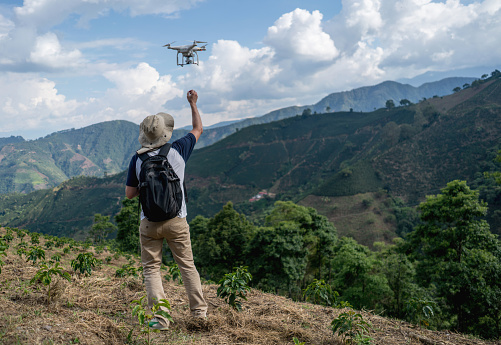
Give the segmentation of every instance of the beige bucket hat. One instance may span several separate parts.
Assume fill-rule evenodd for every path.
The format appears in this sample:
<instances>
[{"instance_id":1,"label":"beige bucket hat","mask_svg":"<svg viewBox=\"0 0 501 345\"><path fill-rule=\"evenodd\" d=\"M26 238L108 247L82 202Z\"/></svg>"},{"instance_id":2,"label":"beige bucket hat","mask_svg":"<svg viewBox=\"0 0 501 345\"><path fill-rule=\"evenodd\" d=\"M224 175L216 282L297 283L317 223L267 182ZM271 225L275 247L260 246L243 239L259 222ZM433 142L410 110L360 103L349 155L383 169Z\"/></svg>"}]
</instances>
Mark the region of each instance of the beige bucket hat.
<instances>
[{"instance_id":1,"label":"beige bucket hat","mask_svg":"<svg viewBox=\"0 0 501 345\"><path fill-rule=\"evenodd\" d=\"M141 122L138 140L142 148L137 152L141 151L144 152L161 147L170 140L174 127L174 118L169 114L161 112L155 115L151 115L147 117Z\"/></svg>"}]
</instances>

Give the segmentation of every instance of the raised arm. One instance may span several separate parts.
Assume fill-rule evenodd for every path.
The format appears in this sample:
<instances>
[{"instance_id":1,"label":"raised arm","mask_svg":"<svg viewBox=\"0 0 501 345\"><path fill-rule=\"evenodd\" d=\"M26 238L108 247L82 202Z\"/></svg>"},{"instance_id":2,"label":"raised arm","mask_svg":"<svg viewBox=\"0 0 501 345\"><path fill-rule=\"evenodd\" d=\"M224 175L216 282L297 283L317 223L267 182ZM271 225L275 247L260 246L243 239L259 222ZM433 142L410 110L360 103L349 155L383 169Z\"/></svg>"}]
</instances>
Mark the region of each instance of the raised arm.
<instances>
[{"instance_id":1,"label":"raised arm","mask_svg":"<svg viewBox=\"0 0 501 345\"><path fill-rule=\"evenodd\" d=\"M196 103L198 99L198 96L196 92L197 91L191 90L187 92L187 99L190 105L192 113L192 123L193 129L189 132L194 135L197 141L203 132L202 120L201 119Z\"/></svg>"}]
</instances>

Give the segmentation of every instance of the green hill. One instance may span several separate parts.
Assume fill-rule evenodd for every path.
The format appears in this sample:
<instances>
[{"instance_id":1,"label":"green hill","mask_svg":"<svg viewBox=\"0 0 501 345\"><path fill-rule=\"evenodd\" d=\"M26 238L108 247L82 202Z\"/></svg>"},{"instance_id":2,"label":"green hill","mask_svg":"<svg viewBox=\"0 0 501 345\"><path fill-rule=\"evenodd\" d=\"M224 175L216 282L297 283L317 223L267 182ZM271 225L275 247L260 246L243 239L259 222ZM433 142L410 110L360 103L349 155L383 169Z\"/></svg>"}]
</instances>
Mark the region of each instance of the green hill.
<instances>
[{"instance_id":1,"label":"green hill","mask_svg":"<svg viewBox=\"0 0 501 345\"><path fill-rule=\"evenodd\" d=\"M188 163L186 176L189 196L189 219L197 215L211 216L230 200L238 210L249 215L262 212L276 200L292 200L307 206L313 206L333 221L341 235L348 234L368 246L375 240L389 241L395 234L398 220L392 207L390 196L398 196L408 205L415 205L428 194L436 194L448 181L462 179L470 182L482 180L482 172L501 168L493 163L493 158L500 147L501 127L501 79L490 79L449 96L432 98L411 106L382 109L368 113L342 112L296 116L265 124L246 127L212 145L196 150ZM94 213L115 214L120 208L119 200L124 194L125 172L104 178L90 177L73 178L56 188L38 191L25 195L4 195L0 197L0 223L7 226L22 227L47 233L72 235L91 226ZM58 139L64 136L74 137L74 142L61 144L68 148L68 154L74 154L76 142L81 143L81 152L90 155L90 146L113 146L116 142L99 142L104 136L85 142L78 141L75 131L56 134ZM129 148L120 158L125 165L134 148ZM257 202L250 202L260 191L266 196ZM131 126L131 136L137 138L137 125ZM492 194L491 200L499 200L498 194ZM501 228L497 225L491 229L499 233ZM101 154L95 161L102 161L105 156ZM12 146L6 145L1 152ZM376 236L366 234L378 232Z\"/></svg>"}]
</instances>

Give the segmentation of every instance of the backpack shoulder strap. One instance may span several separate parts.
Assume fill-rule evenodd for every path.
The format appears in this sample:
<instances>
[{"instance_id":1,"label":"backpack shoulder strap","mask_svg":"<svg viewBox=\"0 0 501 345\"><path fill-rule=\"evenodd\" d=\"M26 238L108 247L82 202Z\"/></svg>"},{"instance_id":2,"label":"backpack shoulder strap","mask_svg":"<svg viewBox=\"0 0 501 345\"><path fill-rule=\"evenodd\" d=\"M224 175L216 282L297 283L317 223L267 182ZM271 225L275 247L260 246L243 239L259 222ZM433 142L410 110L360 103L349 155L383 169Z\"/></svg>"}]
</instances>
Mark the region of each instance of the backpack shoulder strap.
<instances>
[{"instance_id":1,"label":"backpack shoulder strap","mask_svg":"<svg viewBox=\"0 0 501 345\"><path fill-rule=\"evenodd\" d=\"M166 144L162 146L158 154L158 155L162 156L167 157L167 155L171 147L171 145L170 143L166 143Z\"/></svg>"}]
</instances>

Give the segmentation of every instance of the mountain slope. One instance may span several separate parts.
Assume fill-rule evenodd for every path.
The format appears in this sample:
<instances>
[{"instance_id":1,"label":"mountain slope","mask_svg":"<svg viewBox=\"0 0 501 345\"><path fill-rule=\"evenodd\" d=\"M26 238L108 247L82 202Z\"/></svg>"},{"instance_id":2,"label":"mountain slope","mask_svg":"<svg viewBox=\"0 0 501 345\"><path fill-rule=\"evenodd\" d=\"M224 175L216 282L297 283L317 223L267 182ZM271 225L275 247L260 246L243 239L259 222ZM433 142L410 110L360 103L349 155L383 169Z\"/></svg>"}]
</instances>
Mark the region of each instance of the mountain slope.
<instances>
[{"instance_id":1,"label":"mountain slope","mask_svg":"<svg viewBox=\"0 0 501 345\"><path fill-rule=\"evenodd\" d=\"M101 176L118 172L127 168L130 155L138 148L137 137L139 129L137 125L127 121L110 121L89 126L78 130L72 129L51 134L41 139L26 141L20 137L0 138L0 193L25 192L53 187L72 177L81 175L90 176ZM268 123L301 114L307 109L323 114L328 106L333 111L348 111L351 107L357 111L371 111L375 108L383 107L387 99L394 99L397 105L400 99L407 99L414 102L424 97L449 94L454 87L473 80L473 78L449 78L437 82L425 84L418 88L394 82L385 82L377 85L329 95L316 104L308 106L292 106L273 111L265 115L207 129L197 144L197 149L210 145L244 128L252 125ZM178 139L190 131L183 128L174 131L172 140Z\"/></svg>"},{"instance_id":2,"label":"mountain slope","mask_svg":"<svg viewBox=\"0 0 501 345\"><path fill-rule=\"evenodd\" d=\"M385 199L378 196L383 188L414 206L428 194L435 194L448 182L455 179L473 180L486 170L501 169L493 164L492 156L499 148L501 133L501 79L492 79L479 85L442 98L434 98L409 107L399 107L390 110L382 109L369 113L349 112L296 116L271 123L247 127L213 145L194 151L188 163L186 176L189 198L189 220L197 215L212 216L231 200L238 210L247 214L260 212L276 200L293 200L307 206L322 205L323 214L329 217L338 228L339 233L375 240L390 240L394 235L395 225ZM16 195L0 195L0 223L8 226L23 227L53 234L72 234L76 231L87 229L92 223L94 213L115 214L120 208L119 200L124 194L125 172L104 178L75 178L54 189L37 191L24 196ZM364 215L365 220L360 217L360 229L347 222L338 223L340 209ZM375 225L386 231L383 238L363 235ZM336 207L335 202L349 203L345 197L357 195L358 203L346 208ZM252 197L265 190L268 196L257 202L248 202Z\"/></svg>"}]
</instances>

